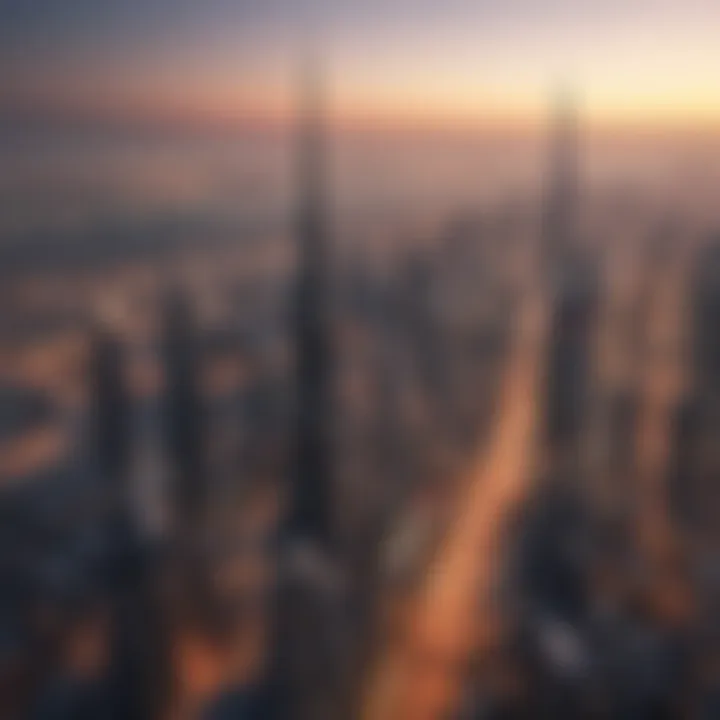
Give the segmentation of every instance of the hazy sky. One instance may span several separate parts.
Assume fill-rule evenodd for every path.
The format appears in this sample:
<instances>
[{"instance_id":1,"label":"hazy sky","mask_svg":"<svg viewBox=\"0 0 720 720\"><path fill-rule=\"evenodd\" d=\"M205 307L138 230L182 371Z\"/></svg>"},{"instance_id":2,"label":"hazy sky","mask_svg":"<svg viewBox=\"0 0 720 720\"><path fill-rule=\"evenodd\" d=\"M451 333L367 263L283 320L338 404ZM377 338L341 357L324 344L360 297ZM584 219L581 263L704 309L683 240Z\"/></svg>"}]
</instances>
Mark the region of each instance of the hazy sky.
<instances>
[{"instance_id":1,"label":"hazy sky","mask_svg":"<svg viewBox=\"0 0 720 720\"><path fill-rule=\"evenodd\" d=\"M580 92L589 115L599 119L645 121L720 121L720 4L715 0L423 0L25 0L0 0L0 102L4 110L32 106L39 112L53 111L139 117L231 119L247 115L272 118L286 114L295 61L311 26L322 49L337 114L350 119L426 119L446 122L533 116L543 108L548 92L558 85L571 85Z\"/></svg>"}]
</instances>

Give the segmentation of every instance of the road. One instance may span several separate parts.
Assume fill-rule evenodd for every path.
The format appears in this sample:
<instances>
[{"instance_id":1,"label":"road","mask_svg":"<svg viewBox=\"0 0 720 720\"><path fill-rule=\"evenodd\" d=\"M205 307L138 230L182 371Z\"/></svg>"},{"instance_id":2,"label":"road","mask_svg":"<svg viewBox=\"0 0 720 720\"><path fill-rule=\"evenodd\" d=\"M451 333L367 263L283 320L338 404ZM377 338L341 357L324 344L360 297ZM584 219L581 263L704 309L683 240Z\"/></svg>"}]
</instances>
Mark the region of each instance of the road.
<instances>
[{"instance_id":1,"label":"road","mask_svg":"<svg viewBox=\"0 0 720 720\"><path fill-rule=\"evenodd\" d=\"M456 706L462 694L466 670L471 658L491 643L497 622L488 611L480 612L480 600L488 597L495 575L498 548L505 521L510 511L525 496L531 479L536 449L539 386L542 381L542 365L546 323L546 312L539 289L525 297L521 306L492 436L471 467L469 480L463 484L465 495L459 499L459 510L416 595L411 600L403 631L378 661L371 676L363 717L369 720L437 720Z\"/></svg>"}]
</instances>

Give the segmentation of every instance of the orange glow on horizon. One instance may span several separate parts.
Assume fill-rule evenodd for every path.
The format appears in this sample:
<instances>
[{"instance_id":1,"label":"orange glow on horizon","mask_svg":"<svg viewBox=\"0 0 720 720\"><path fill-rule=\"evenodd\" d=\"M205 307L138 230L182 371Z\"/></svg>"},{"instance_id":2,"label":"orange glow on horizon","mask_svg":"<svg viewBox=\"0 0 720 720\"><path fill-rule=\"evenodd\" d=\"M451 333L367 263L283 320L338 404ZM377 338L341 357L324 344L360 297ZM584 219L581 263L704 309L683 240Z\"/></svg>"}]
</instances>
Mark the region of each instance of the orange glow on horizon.
<instances>
[{"instance_id":1,"label":"orange glow on horizon","mask_svg":"<svg viewBox=\"0 0 720 720\"><path fill-rule=\"evenodd\" d=\"M76 86L55 86L52 91L17 90L5 93L0 115L38 118L53 122L117 127L226 132L260 129L281 130L293 125L296 94L290 84L225 85L218 81L196 84L182 89L170 87L148 87L140 91L109 84L104 88ZM540 91L515 89L501 92L495 87L435 82L424 85L420 82L380 86L342 84L342 77L334 77L328 83L327 111L330 124L340 131L477 132L525 133L545 124L552 95L552 86ZM578 106L585 125L601 131L640 133L672 132L714 134L720 132L720 97L699 89L663 93L658 90L641 92L619 86L594 92L581 86L577 93Z\"/></svg>"}]
</instances>

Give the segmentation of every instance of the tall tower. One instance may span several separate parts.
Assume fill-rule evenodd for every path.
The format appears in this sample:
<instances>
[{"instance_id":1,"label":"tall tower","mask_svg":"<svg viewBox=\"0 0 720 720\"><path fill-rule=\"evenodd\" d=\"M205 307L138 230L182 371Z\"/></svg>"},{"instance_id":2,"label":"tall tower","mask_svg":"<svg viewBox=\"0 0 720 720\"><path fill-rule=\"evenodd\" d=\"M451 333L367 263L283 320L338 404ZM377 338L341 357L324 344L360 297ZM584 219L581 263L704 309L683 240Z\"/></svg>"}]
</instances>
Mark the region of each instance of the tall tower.
<instances>
[{"instance_id":1,"label":"tall tower","mask_svg":"<svg viewBox=\"0 0 720 720\"><path fill-rule=\"evenodd\" d=\"M578 126L577 111L571 94L563 93L556 101L553 113L550 142L548 181L541 231L541 243L542 261L551 282L555 278L560 266L568 253L574 248L577 242L578 164Z\"/></svg>"},{"instance_id":2,"label":"tall tower","mask_svg":"<svg viewBox=\"0 0 720 720\"><path fill-rule=\"evenodd\" d=\"M546 412L546 438L554 471L559 461L563 468L576 474L580 467L580 457L583 441L583 416L587 414L591 379L590 368L593 353L592 342L597 300L598 281L595 263L579 246L577 213L579 190L577 113L571 96L566 94L558 99L555 106L550 148L550 167L541 234L542 257L552 313L550 328Z\"/></svg>"},{"instance_id":3,"label":"tall tower","mask_svg":"<svg viewBox=\"0 0 720 720\"><path fill-rule=\"evenodd\" d=\"M521 525L518 556L518 592L524 606L522 623L527 627L528 656L527 673L529 702L539 715L584 715L583 671L577 659L560 663L544 642L548 629L559 621L568 629L568 636L582 648L582 632L591 608L594 556L594 509L583 486L587 478L586 445L592 376L593 339L597 301L596 269L592 259L581 253L577 235L577 206L578 184L575 111L572 105L565 97L558 104L553 125L546 195L540 230L541 267L539 273L550 316L548 329L543 395L540 399L540 430L543 455L540 470L542 478L531 493Z\"/></svg>"},{"instance_id":4,"label":"tall tower","mask_svg":"<svg viewBox=\"0 0 720 720\"><path fill-rule=\"evenodd\" d=\"M693 324L692 349L695 389L706 398L706 402L711 400L720 408L720 334L715 329L720 318L720 241L716 241L700 252L692 280L693 293L692 304Z\"/></svg>"},{"instance_id":5,"label":"tall tower","mask_svg":"<svg viewBox=\"0 0 720 720\"><path fill-rule=\"evenodd\" d=\"M717 329L720 322L720 244L716 241L700 252L690 281L691 295L690 303L691 321L690 345L691 353L691 372L690 395L676 417L675 438L677 461L673 486L676 512L682 528L708 547L720 548L720 534L717 530L717 513L720 509L720 495L717 491L716 479L720 470L720 454L717 449L717 439L720 428L720 334Z\"/></svg>"},{"instance_id":6,"label":"tall tower","mask_svg":"<svg viewBox=\"0 0 720 720\"><path fill-rule=\"evenodd\" d=\"M105 542L98 566L108 598L110 661L102 699L107 706L102 711L113 717L132 717L141 720L153 720L164 706L166 684L169 672L156 584L157 574L152 550L137 526L130 490L130 471L132 443L132 403L124 372L124 354L120 342L107 327L97 326L93 334L91 348L91 372L95 450L100 480L101 511Z\"/></svg>"},{"instance_id":7,"label":"tall tower","mask_svg":"<svg viewBox=\"0 0 720 720\"><path fill-rule=\"evenodd\" d=\"M175 526L185 532L194 532L201 521L206 502L205 451L205 418L200 386L200 352L192 309L185 295L175 290L166 300L162 351L165 376L164 418L166 443L171 475L171 500Z\"/></svg>"},{"instance_id":8,"label":"tall tower","mask_svg":"<svg viewBox=\"0 0 720 720\"><path fill-rule=\"evenodd\" d=\"M320 81L316 68L308 68L303 79L301 115L299 133L299 203L297 221L297 271L295 305L296 397L296 443L293 469L294 473L289 528L291 533L326 544L331 540L331 465L332 391L331 342L329 326L329 257L328 236L324 211L324 156Z\"/></svg>"},{"instance_id":9,"label":"tall tower","mask_svg":"<svg viewBox=\"0 0 720 720\"><path fill-rule=\"evenodd\" d=\"M701 692L707 696L717 696L720 683L720 621L720 582L715 569L720 552L720 531L717 520L720 509L720 491L717 480L720 475L720 451L717 440L720 433L720 292L720 239L712 238L707 246L700 250L689 279L690 301L690 364L691 376L688 395L675 418L674 461L670 476L670 489L675 521L692 559L692 581L697 610L698 625L702 638L698 651L704 665L712 669L702 684Z\"/></svg>"},{"instance_id":10,"label":"tall tower","mask_svg":"<svg viewBox=\"0 0 720 720\"><path fill-rule=\"evenodd\" d=\"M550 461L553 467L576 475L583 467L583 455L592 387L593 342L597 305L596 277L591 263L577 257L573 262L564 262L562 267L564 275L560 277L552 303L552 315L550 325L547 389L545 409L546 433Z\"/></svg>"},{"instance_id":11,"label":"tall tower","mask_svg":"<svg viewBox=\"0 0 720 720\"><path fill-rule=\"evenodd\" d=\"M130 399L123 371L123 354L121 345L109 329L98 325L92 332L90 354L91 397L95 457L98 470L102 477L102 502L110 504L104 509L116 509L127 500L127 479L131 457L131 434Z\"/></svg>"},{"instance_id":12,"label":"tall tower","mask_svg":"<svg viewBox=\"0 0 720 720\"><path fill-rule=\"evenodd\" d=\"M345 587L333 543L331 484L332 385L331 339L329 325L329 245L323 205L323 153L319 77L312 70L303 77L299 149L298 265L295 304L296 397L295 453L293 460L290 504L279 547L277 602L274 631L275 642L269 683L273 700L272 717L285 720L328 720L345 715L338 707L344 692L347 630Z\"/></svg>"}]
</instances>

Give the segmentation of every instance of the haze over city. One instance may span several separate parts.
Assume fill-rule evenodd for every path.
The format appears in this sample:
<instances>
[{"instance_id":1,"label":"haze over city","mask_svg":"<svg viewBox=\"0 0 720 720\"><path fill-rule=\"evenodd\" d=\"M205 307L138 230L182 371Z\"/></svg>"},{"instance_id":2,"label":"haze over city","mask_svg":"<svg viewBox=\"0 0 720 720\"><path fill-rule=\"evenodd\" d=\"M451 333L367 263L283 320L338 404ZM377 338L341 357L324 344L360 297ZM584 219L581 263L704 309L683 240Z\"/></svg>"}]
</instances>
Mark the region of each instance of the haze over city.
<instances>
[{"instance_id":1,"label":"haze over city","mask_svg":"<svg viewBox=\"0 0 720 720\"><path fill-rule=\"evenodd\" d=\"M475 0L251 0L32 0L0 0L0 718L11 720L586 720L720 717L720 453L720 45L720 6L710 0Z\"/></svg>"}]
</instances>

